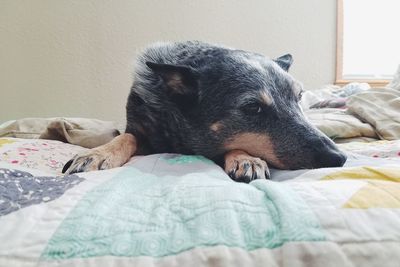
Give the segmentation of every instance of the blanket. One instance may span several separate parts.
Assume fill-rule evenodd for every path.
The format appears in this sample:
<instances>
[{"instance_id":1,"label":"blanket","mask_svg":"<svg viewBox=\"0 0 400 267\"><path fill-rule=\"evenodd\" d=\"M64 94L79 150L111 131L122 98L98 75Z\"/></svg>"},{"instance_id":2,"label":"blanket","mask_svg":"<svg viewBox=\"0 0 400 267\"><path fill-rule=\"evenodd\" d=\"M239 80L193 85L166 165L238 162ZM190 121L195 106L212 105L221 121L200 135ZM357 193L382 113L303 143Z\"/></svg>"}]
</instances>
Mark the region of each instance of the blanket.
<instances>
[{"instance_id":1,"label":"blanket","mask_svg":"<svg viewBox=\"0 0 400 267\"><path fill-rule=\"evenodd\" d=\"M397 266L400 261L400 141L381 141L369 143L352 143L340 145L350 157L345 167L292 171L271 170L272 180L256 180L248 184L234 182L214 163L200 156L161 154L134 157L125 166L115 169L61 176L62 163L85 148L50 140L2 138L0 142L0 230L0 266L160 266L327 266L382 266Z\"/></svg>"},{"instance_id":2,"label":"blanket","mask_svg":"<svg viewBox=\"0 0 400 267\"><path fill-rule=\"evenodd\" d=\"M367 137L377 139L379 138L371 124L362 121L345 110L341 109L327 108L322 109L310 109L305 111L305 113L310 122L329 137L334 140L339 139L359 137Z\"/></svg>"},{"instance_id":3,"label":"blanket","mask_svg":"<svg viewBox=\"0 0 400 267\"><path fill-rule=\"evenodd\" d=\"M33 138L56 140L77 145L88 148L96 147L106 143L113 139L117 135L119 135L119 125L113 122L99 120L95 119L77 118L26 118L7 122L0 125L0 137Z\"/></svg>"},{"instance_id":4,"label":"blanket","mask_svg":"<svg viewBox=\"0 0 400 267\"><path fill-rule=\"evenodd\" d=\"M389 89L373 89L351 96L348 101L348 112L356 116L374 127L376 133L382 139L391 140L400 139L400 91Z\"/></svg>"},{"instance_id":5,"label":"blanket","mask_svg":"<svg viewBox=\"0 0 400 267\"><path fill-rule=\"evenodd\" d=\"M323 92L315 93L311 92L307 93L306 102L311 105L303 109L310 122L331 138L340 140L359 137L389 140L393 140L400 139L400 91L387 88L363 89L347 97L345 108L315 108L326 102L335 95L341 95L341 89L333 87L325 89ZM341 97L332 99L343 99ZM321 100L323 96L326 100ZM317 99L314 95L319 96Z\"/></svg>"}]
</instances>

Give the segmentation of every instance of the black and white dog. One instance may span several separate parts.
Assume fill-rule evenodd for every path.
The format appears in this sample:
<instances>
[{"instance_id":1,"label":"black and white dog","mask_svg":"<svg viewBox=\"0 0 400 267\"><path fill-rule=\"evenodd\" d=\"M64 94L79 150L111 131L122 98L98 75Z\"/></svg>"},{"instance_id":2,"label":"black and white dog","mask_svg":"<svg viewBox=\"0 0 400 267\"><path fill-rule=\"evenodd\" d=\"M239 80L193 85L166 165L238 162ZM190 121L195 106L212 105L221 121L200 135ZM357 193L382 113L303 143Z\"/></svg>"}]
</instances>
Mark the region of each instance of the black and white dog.
<instances>
[{"instance_id":1,"label":"black and white dog","mask_svg":"<svg viewBox=\"0 0 400 267\"><path fill-rule=\"evenodd\" d=\"M93 149L86 153L76 156L65 165L63 172L72 173L118 167L124 164L134 155L143 155L155 153L175 153L203 155L224 167L226 172L236 181L248 182L254 179L270 177L267 164L279 169L291 169L333 167L343 166L347 157L340 152L333 142L309 123L303 114L299 104L302 92L302 85L287 72L292 62L292 56L288 54L273 60L259 54L200 42L183 42L181 43L157 43L147 48L138 59L133 83L127 105L127 121L126 132L104 145Z\"/></svg>"}]
</instances>

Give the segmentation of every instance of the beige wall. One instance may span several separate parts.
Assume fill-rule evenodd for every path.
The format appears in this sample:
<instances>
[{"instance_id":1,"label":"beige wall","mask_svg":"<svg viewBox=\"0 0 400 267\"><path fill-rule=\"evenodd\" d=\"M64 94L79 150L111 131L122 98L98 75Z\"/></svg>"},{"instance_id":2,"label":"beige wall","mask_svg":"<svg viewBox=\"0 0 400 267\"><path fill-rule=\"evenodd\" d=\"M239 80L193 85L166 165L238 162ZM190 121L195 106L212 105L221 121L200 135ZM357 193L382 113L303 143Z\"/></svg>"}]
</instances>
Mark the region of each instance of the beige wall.
<instances>
[{"instance_id":1,"label":"beige wall","mask_svg":"<svg viewBox=\"0 0 400 267\"><path fill-rule=\"evenodd\" d=\"M55 116L92 117L123 122L125 118L125 102L131 83L133 61L138 50L150 42L161 40L183 40L194 39L225 44L229 46L260 52L272 57L276 57L288 52L293 54L295 62L291 71L297 78L303 81L307 89L313 89L324 84L333 82L335 65L335 17L336 11L335 0L225 0L115 0L75 0L0 0L0 121L25 117L51 117Z\"/></svg>"}]
</instances>

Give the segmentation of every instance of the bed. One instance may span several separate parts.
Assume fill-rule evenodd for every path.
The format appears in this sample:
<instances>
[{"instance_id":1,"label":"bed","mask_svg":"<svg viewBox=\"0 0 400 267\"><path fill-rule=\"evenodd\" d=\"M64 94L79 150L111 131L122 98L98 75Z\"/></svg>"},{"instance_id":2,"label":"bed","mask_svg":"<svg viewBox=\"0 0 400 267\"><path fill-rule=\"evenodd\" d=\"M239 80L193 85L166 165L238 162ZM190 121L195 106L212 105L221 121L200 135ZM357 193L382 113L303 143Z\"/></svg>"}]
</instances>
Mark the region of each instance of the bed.
<instances>
[{"instance_id":1,"label":"bed","mask_svg":"<svg viewBox=\"0 0 400 267\"><path fill-rule=\"evenodd\" d=\"M134 157L121 168L63 176L61 172L63 164L74 155L94 145L81 137L91 133L72 124L65 120L58 120L57 126L64 135L63 143L47 133L46 139L39 139L35 136L17 136L10 128L17 127L12 123L7 123L8 134L3 134L0 143L0 266L203 266L400 266L400 141L397 136L397 118L380 120L379 114L368 121L360 116L353 116L361 122L352 125L358 129L355 133L340 137L345 131L331 132L331 137L341 140L352 139L339 145L349 156L345 167L293 171L271 170L271 180L255 180L249 184L235 183L214 163L201 156L166 154ZM306 112L316 125L324 117L337 118L322 108L319 113L313 109ZM392 110L388 107L383 111L394 116L398 106L391 100ZM355 98L363 97L359 93L349 100L347 110L354 108ZM105 140L112 138L113 130L101 135ZM336 127L328 126L324 131L335 131ZM363 109L364 115L371 114Z\"/></svg>"}]
</instances>

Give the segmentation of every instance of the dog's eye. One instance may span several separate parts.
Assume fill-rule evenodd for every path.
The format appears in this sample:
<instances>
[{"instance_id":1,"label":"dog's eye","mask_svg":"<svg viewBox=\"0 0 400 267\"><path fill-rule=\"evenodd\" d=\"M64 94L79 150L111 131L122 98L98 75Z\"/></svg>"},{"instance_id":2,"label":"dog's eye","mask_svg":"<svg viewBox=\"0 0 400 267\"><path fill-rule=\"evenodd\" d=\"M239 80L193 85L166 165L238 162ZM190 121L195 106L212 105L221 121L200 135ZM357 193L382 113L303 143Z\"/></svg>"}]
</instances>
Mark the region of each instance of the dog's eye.
<instances>
[{"instance_id":1,"label":"dog's eye","mask_svg":"<svg viewBox=\"0 0 400 267\"><path fill-rule=\"evenodd\" d=\"M259 104L253 103L249 104L247 104L247 105L243 107L244 112L250 115L255 115L261 113L263 109L262 108Z\"/></svg>"},{"instance_id":2,"label":"dog's eye","mask_svg":"<svg viewBox=\"0 0 400 267\"><path fill-rule=\"evenodd\" d=\"M297 97L297 101L300 101L302 98L304 91L300 91Z\"/></svg>"}]
</instances>

